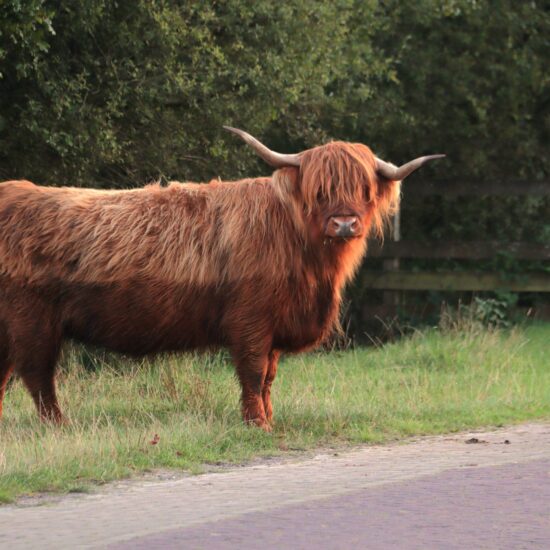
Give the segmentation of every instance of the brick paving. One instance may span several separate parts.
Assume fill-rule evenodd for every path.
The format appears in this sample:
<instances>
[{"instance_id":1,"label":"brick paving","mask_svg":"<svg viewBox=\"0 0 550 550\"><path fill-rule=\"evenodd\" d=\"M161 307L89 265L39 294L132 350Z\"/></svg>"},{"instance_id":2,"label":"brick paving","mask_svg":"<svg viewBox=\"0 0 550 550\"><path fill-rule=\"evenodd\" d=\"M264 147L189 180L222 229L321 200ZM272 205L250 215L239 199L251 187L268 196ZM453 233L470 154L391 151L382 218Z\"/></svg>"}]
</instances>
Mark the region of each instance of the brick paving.
<instances>
[{"instance_id":1,"label":"brick paving","mask_svg":"<svg viewBox=\"0 0 550 550\"><path fill-rule=\"evenodd\" d=\"M276 549L330 549L353 548L394 549L487 549L550 548L550 460L500 466L451 470L418 480L393 483L350 493L344 496L313 500L264 512L252 512L236 518L204 523L198 526L171 530L112 545L111 550L148 550L152 548L235 549L247 548Z\"/></svg>"},{"instance_id":2,"label":"brick paving","mask_svg":"<svg viewBox=\"0 0 550 550\"><path fill-rule=\"evenodd\" d=\"M170 481L125 483L111 486L92 495L71 496L38 506L14 505L0 507L0 548L7 548L228 548L411 548L550 548L550 424L527 424L493 431L424 438L402 444L363 447L337 453L327 452L308 459L277 462L269 461L251 466ZM479 443L466 444L474 436Z\"/></svg>"}]
</instances>

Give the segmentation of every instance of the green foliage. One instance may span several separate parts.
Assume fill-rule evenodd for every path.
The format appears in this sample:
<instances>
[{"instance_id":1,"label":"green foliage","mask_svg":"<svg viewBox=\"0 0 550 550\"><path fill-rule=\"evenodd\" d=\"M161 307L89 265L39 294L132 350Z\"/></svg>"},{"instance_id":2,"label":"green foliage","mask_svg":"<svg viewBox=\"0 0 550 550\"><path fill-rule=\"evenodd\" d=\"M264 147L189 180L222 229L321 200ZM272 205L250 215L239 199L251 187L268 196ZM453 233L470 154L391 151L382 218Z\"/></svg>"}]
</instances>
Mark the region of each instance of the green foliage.
<instances>
[{"instance_id":1,"label":"green foliage","mask_svg":"<svg viewBox=\"0 0 550 550\"><path fill-rule=\"evenodd\" d=\"M475 0L423 0L414 2L394 0L384 3L385 12L391 21L390 31L386 36L386 49L394 54L399 84L389 88L387 98L391 111L387 117L386 135L399 136L389 151L398 158L405 157L417 147L427 147L432 150L443 148L450 155L444 169L454 177L467 176L481 181L496 178L540 178L548 174L549 160L545 148L550 136L550 112L549 108L550 76L546 68L550 27L550 13L545 2L504 0L486 2Z\"/></svg>"},{"instance_id":2,"label":"green foliage","mask_svg":"<svg viewBox=\"0 0 550 550\"><path fill-rule=\"evenodd\" d=\"M351 1L303 3L299 2L239 1L217 4L139 1L134 3L82 0L66 4L40 2L40 9L51 10L53 31L30 43L24 72L14 70L18 59L6 59L0 107L6 125L0 141L2 173L5 177L30 177L42 182L94 185L140 185L146 180L162 176L189 179L236 175L258 162L237 141L222 133L221 124L242 125L260 134L288 117L296 106L310 112L324 103L326 86L346 69L341 65L347 25L353 13ZM19 3L14 1L5 6L5 26L19 11Z\"/></svg>"},{"instance_id":3,"label":"green foliage","mask_svg":"<svg viewBox=\"0 0 550 550\"><path fill-rule=\"evenodd\" d=\"M474 297L473 301L469 304L459 304L457 308L445 308L440 318L439 325L440 329L444 331L463 331L470 332L474 331L481 332L487 328L490 329L509 328L511 324L510 320L509 301L503 299Z\"/></svg>"},{"instance_id":4,"label":"green foliage","mask_svg":"<svg viewBox=\"0 0 550 550\"><path fill-rule=\"evenodd\" d=\"M17 80L21 81L30 76L49 50L49 38L56 33L52 26L52 20L53 10L46 8L44 0L13 0L9 2L3 2L0 6L0 60L7 71L0 73L0 78L7 78L11 75L15 76Z\"/></svg>"},{"instance_id":5,"label":"green foliage","mask_svg":"<svg viewBox=\"0 0 550 550\"><path fill-rule=\"evenodd\" d=\"M61 3L50 0L6 0L0 8L0 178L28 177L42 183L112 186L140 185L153 178L204 179L267 172L242 146L220 130L224 122L246 127L286 151L318 143L332 136L369 143L381 154L398 161L425 151L445 150L450 160L430 169L432 174L480 177L543 177L548 174L548 157L543 148L550 134L549 75L545 69L550 17L542 2L453 0L389 1L366 0L299 1L239 0L217 3L81 0Z\"/></svg>"}]
</instances>

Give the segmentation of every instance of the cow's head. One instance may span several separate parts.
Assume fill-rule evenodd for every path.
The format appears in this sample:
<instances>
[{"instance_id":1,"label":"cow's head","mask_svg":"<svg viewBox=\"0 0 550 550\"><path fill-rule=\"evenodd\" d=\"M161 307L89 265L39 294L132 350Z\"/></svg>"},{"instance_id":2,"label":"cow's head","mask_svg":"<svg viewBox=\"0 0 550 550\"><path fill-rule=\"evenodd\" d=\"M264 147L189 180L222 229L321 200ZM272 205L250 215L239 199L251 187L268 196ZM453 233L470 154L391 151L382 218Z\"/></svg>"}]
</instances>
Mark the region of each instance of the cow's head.
<instances>
[{"instance_id":1,"label":"cow's head","mask_svg":"<svg viewBox=\"0 0 550 550\"><path fill-rule=\"evenodd\" d=\"M334 142L295 154L283 154L272 151L248 133L231 127L224 128L238 135L254 149L256 153L270 165L277 168L295 167L295 180L289 192L298 200L310 222L309 229L325 240L342 242L365 237L373 228L381 233L384 220L398 207L401 181L428 161L446 156L432 155L418 158L398 167L377 158L368 147L362 144Z\"/></svg>"}]
</instances>

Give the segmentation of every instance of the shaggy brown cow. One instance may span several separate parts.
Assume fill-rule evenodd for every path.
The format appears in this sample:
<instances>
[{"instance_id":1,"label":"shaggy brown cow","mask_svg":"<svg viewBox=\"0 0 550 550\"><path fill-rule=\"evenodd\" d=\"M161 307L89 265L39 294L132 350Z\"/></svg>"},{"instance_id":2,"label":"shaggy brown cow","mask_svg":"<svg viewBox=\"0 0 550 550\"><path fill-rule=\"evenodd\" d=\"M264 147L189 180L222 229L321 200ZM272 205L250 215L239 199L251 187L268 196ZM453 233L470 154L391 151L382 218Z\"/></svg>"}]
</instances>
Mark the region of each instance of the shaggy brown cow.
<instances>
[{"instance_id":1,"label":"shaggy brown cow","mask_svg":"<svg viewBox=\"0 0 550 550\"><path fill-rule=\"evenodd\" d=\"M280 353L304 350L319 344L329 333L337 320L342 288L352 276L365 252L367 236L372 229L380 231L384 219L394 210L399 200L400 180L434 156L421 158L398 168L378 159L365 145L334 142L292 156L275 153L244 132L230 128L250 144L263 159L278 169L269 177L206 184L172 183L167 187L152 185L136 190L112 191L37 186L25 180L0 183L0 414L3 394L11 372L16 372L27 386L43 419L63 420L56 396L54 374L62 340L68 338L136 356L166 351L227 347L231 352L242 388L242 411L244 419L269 431L272 414L270 395Z\"/></svg>"}]
</instances>

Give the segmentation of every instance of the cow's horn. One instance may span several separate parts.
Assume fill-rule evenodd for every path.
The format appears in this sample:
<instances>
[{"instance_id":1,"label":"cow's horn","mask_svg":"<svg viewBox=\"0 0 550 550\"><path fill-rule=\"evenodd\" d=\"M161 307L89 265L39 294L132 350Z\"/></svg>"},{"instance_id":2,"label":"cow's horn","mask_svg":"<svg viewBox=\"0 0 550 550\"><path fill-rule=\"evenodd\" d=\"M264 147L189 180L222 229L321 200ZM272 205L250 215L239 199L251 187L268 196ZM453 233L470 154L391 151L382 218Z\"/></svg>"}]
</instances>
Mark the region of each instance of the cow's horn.
<instances>
[{"instance_id":1,"label":"cow's horn","mask_svg":"<svg viewBox=\"0 0 550 550\"><path fill-rule=\"evenodd\" d=\"M404 179L413 172L419 168L424 164L432 160L445 157L447 155L441 154L436 154L417 158L399 167L397 167L378 158L376 158L376 168L378 173L390 180L399 181Z\"/></svg>"},{"instance_id":2,"label":"cow's horn","mask_svg":"<svg viewBox=\"0 0 550 550\"><path fill-rule=\"evenodd\" d=\"M300 154L283 154L272 151L251 135L244 131L239 129L227 126L222 126L227 130L241 137L247 144L251 146L254 150L262 159L275 168L279 168L289 166L300 166Z\"/></svg>"}]
</instances>

